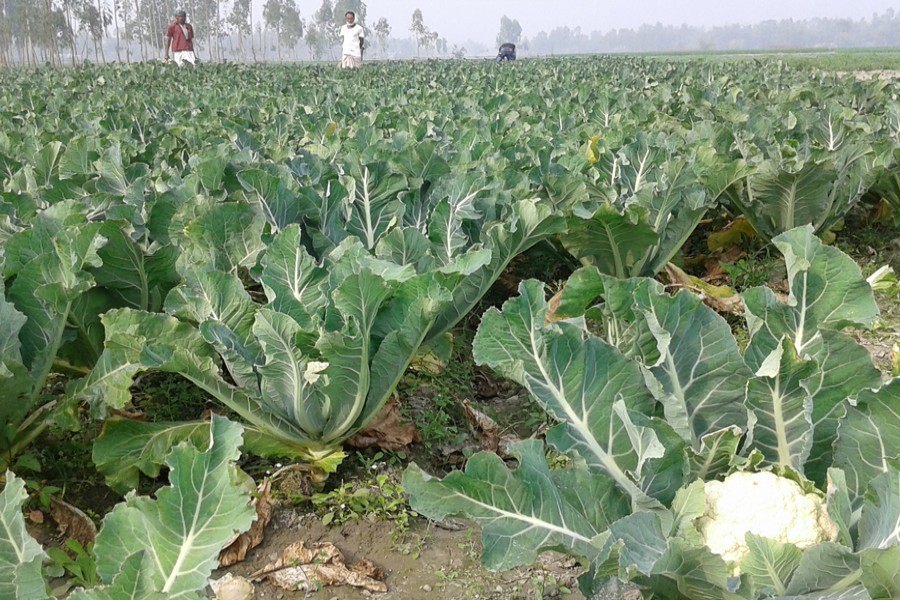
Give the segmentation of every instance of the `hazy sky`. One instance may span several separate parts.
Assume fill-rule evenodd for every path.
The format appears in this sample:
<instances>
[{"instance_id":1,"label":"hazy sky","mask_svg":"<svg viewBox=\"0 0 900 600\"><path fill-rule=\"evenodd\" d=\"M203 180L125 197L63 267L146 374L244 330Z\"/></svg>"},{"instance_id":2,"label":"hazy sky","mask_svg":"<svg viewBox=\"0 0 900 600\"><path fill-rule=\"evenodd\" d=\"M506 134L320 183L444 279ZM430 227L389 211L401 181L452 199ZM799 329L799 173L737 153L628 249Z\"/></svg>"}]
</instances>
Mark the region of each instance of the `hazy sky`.
<instances>
[{"instance_id":1,"label":"hazy sky","mask_svg":"<svg viewBox=\"0 0 900 600\"><path fill-rule=\"evenodd\" d=\"M500 18L505 14L520 21L525 37L560 26L581 26L584 31L637 27L644 23L711 25L735 23L753 23L771 19L826 17L870 18L874 12L882 13L890 7L900 11L900 0L564 0L367 0L367 23L370 27L381 16L386 17L392 26L394 37L406 37L414 8L421 8L427 26L453 42L472 40L492 44L499 29ZM297 0L303 17L309 18L322 0Z\"/></svg>"}]
</instances>

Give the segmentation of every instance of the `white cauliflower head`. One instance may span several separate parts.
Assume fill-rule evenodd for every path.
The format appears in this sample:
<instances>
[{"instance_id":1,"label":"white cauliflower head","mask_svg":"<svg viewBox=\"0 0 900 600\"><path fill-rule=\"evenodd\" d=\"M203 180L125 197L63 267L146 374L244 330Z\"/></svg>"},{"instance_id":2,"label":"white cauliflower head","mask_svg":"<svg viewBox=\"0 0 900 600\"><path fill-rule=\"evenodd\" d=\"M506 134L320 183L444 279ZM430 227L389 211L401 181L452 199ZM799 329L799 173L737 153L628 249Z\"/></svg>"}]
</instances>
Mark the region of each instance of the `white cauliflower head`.
<instances>
[{"instance_id":1,"label":"white cauliflower head","mask_svg":"<svg viewBox=\"0 0 900 600\"><path fill-rule=\"evenodd\" d=\"M746 537L748 533L794 545L803 549L824 541L835 540L839 531L828 515L824 500L819 496L804 493L799 483L769 472L751 473L737 472L720 481L705 482L706 512L697 522L703 543L732 566L734 574L740 574L740 564L748 552Z\"/></svg>"},{"instance_id":2,"label":"white cauliflower head","mask_svg":"<svg viewBox=\"0 0 900 600\"><path fill-rule=\"evenodd\" d=\"M329 363L326 362L310 361L306 366L303 376L305 381L310 384L313 384L318 381L323 371L329 367Z\"/></svg>"}]
</instances>

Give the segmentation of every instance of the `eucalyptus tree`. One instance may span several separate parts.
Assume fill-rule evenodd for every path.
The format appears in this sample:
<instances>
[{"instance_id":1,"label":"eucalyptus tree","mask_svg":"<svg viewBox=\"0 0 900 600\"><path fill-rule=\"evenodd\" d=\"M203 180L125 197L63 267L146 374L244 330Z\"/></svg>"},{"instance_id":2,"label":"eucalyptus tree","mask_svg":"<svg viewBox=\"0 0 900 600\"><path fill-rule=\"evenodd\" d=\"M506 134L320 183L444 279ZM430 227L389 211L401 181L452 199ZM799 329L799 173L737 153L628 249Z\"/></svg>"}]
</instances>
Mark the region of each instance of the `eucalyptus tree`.
<instances>
[{"instance_id":1,"label":"eucalyptus tree","mask_svg":"<svg viewBox=\"0 0 900 600\"><path fill-rule=\"evenodd\" d=\"M504 14L500 22L500 29L496 39L498 45L506 43L518 44L520 42L522 34L522 27L516 19L511 19Z\"/></svg>"},{"instance_id":2,"label":"eucalyptus tree","mask_svg":"<svg viewBox=\"0 0 900 600\"><path fill-rule=\"evenodd\" d=\"M106 29L112 22L111 10L103 4L102 0L83 0L76 8L75 14L82 32L85 37L85 45L84 50L86 59L88 39L92 43L94 51L94 59L98 62L107 62L103 48L103 42L106 35Z\"/></svg>"},{"instance_id":3,"label":"eucalyptus tree","mask_svg":"<svg viewBox=\"0 0 900 600\"><path fill-rule=\"evenodd\" d=\"M267 30L273 31L276 36L277 55L280 63L283 59L282 47L287 46L293 50L302 36L304 24L300 16L300 12L294 0L266 0L263 9L263 16Z\"/></svg>"},{"instance_id":4,"label":"eucalyptus tree","mask_svg":"<svg viewBox=\"0 0 900 600\"><path fill-rule=\"evenodd\" d=\"M329 0L322 0L322 3L313 16L312 21L306 32L306 42L312 56L316 59L324 58L326 51L333 60L334 57L334 48L337 43L338 26L334 18L334 4Z\"/></svg>"},{"instance_id":5,"label":"eucalyptus tree","mask_svg":"<svg viewBox=\"0 0 900 600\"><path fill-rule=\"evenodd\" d=\"M391 31L391 27L388 21L385 17L380 17L373 27L374 34L377 41L379 49L382 55L384 55L386 51L387 43L390 37Z\"/></svg>"},{"instance_id":6,"label":"eucalyptus tree","mask_svg":"<svg viewBox=\"0 0 900 600\"><path fill-rule=\"evenodd\" d=\"M416 41L417 56L420 55L421 49L429 50L434 47L439 37L437 33L432 31L425 25L423 15L421 9L416 8L413 12L410 29L413 34Z\"/></svg>"},{"instance_id":7,"label":"eucalyptus tree","mask_svg":"<svg viewBox=\"0 0 900 600\"><path fill-rule=\"evenodd\" d=\"M58 0L0 0L0 65L23 64L33 66L43 62L58 64L62 62L62 46L71 44L72 29L71 21L67 16L67 4Z\"/></svg>"},{"instance_id":8,"label":"eucalyptus tree","mask_svg":"<svg viewBox=\"0 0 900 600\"><path fill-rule=\"evenodd\" d=\"M244 43L245 36L249 37L251 53L255 61L256 56L252 33L252 0L234 0L231 10L226 19L227 24L233 32L237 34L239 51L241 60L246 60L246 51Z\"/></svg>"}]
</instances>

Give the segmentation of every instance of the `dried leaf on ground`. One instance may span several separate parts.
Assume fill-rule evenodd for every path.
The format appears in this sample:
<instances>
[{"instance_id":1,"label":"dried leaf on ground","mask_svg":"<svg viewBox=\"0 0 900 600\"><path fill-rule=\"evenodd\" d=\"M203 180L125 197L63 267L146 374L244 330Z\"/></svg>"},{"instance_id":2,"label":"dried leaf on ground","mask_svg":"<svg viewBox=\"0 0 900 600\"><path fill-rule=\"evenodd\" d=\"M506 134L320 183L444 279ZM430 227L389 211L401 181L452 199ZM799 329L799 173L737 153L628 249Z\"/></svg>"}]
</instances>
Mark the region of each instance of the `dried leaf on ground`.
<instances>
[{"instance_id":1,"label":"dried leaf on ground","mask_svg":"<svg viewBox=\"0 0 900 600\"><path fill-rule=\"evenodd\" d=\"M57 524L60 533L64 538L75 540L85 549L96 540L97 528L93 521L82 511L76 507L55 497L51 497L50 515Z\"/></svg>"},{"instance_id":2,"label":"dried leaf on ground","mask_svg":"<svg viewBox=\"0 0 900 600\"><path fill-rule=\"evenodd\" d=\"M252 503L257 511L257 518L249 530L240 535L229 545L222 550L219 555L219 567L227 567L244 560L248 552L261 544L264 538L264 531L271 519L273 510L271 495L271 482L267 478L257 487L257 494Z\"/></svg>"},{"instance_id":3,"label":"dried leaf on ground","mask_svg":"<svg viewBox=\"0 0 900 600\"><path fill-rule=\"evenodd\" d=\"M497 423L490 417L483 412L474 407L470 401L463 399L462 402L467 419L479 438L481 447L484 450L500 454L504 458L508 457L507 447L511 444L520 440L517 436L510 434L504 434Z\"/></svg>"},{"instance_id":4,"label":"dried leaf on ground","mask_svg":"<svg viewBox=\"0 0 900 600\"><path fill-rule=\"evenodd\" d=\"M255 596L255 589L252 583L243 577L237 576L227 572L224 576L217 580L210 580L210 586L214 594L216 600L252 600Z\"/></svg>"},{"instance_id":5,"label":"dried leaf on ground","mask_svg":"<svg viewBox=\"0 0 900 600\"><path fill-rule=\"evenodd\" d=\"M302 541L290 545L283 551L280 558L252 576L252 580L266 577L275 585L284 589L294 591L314 590L320 586L335 586L346 585L365 589L374 593L387 593L387 586L383 583L384 573L367 560L346 566L342 552L331 543L315 543L308 546Z\"/></svg>"},{"instance_id":6,"label":"dried leaf on ground","mask_svg":"<svg viewBox=\"0 0 900 600\"><path fill-rule=\"evenodd\" d=\"M719 260L715 259L710 259L705 263L706 271L706 275L702 278L705 282L716 285L720 285L726 283L729 278L728 273L723 269Z\"/></svg>"},{"instance_id":7,"label":"dried leaf on ground","mask_svg":"<svg viewBox=\"0 0 900 600\"><path fill-rule=\"evenodd\" d=\"M752 225L742 215L728 225L721 231L710 234L707 243L710 251L739 247L745 247L747 242L755 238L757 234Z\"/></svg>"},{"instance_id":8,"label":"dried leaf on ground","mask_svg":"<svg viewBox=\"0 0 900 600\"><path fill-rule=\"evenodd\" d=\"M669 263L665 269L665 275L671 285L689 290L698 295L705 304L720 313L742 314L744 309L742 297L730 287L712 285L696 277L689 275L673 264Z\"/></svg>"},{"instance_id":9,"label":"dried leaf on ground","mask_svg":"<svg viewBox=\"0 0 900 600\"><path fill-rule=\"evenodd\" d=\"M146 421L147 416L145 412L139 411L127 411L125 410L113 408L109 410L109 414L114 417L119 417L125 419L141 421Z\"/></svg>"},{"instance_id":10,"label":"dried leaf on ground","mask_svg":"<svg viewBox=\"0 0 900 600\"><path fill-rule=\"evenodd\" d=\"M462 404L467 418L470 424L480 438L482 449L492 452L498 451L500 440L500 427L493 419L473 406L470 401L466 399L462 399Z\"/></svg>"},{"instance_id":11,"label":"dried leaf on ground","mask_svg":"<svg viewBox=\"0 0 900 600\"><path fill-rule=\"evenodd\" d=\"M392 398L382 410L374 421L347 441L347 445L357 448L363 448L378 447L385 450L401 450L410 444L421 440L420 434L414 425L403 420L396 398Z\"/></svg>"}]
</instances>

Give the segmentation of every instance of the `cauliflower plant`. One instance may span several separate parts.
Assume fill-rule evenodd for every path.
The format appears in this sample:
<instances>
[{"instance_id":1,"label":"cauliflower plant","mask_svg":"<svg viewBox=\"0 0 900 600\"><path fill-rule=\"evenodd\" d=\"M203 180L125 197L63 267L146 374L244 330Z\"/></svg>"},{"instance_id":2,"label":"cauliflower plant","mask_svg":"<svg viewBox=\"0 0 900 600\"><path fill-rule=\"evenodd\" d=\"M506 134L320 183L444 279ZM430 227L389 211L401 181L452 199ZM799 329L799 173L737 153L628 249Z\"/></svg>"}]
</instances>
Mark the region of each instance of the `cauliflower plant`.
<instances>
[{"instance_id":1,"label":"cauliflower plant","mask_svg":"<svg viewBox=\"0 0 900 600\"><path fill-rule=\"evenodd\" d=\"M740 564L749 551L745 537L748 533L794 545L803 549L824 541L835 540L839 531L828 515L824 500L819 496L804 493L800 485L794 481L768 472L753 473L737 472L720 481L705 482L706 506L705 514L697 523L703 543L732 566L735 574L740 574Z\"/></svg>"}]
</instances>

